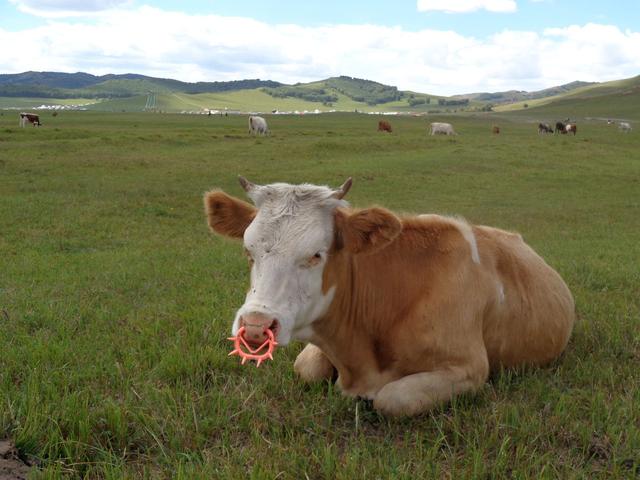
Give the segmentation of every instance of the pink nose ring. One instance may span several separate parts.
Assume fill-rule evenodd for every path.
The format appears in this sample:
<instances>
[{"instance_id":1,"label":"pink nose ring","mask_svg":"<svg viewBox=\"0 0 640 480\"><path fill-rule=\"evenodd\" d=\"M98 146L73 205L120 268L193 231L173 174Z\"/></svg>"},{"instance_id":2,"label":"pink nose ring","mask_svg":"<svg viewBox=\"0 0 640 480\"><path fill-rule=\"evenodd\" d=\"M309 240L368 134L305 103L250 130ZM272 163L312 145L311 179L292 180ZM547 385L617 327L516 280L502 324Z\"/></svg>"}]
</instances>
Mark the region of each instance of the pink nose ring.
<instances>
[{"instance_id":1,"label":"pink nose ring","mask_svg":"<svg viewBox=\"0 0 640 480\"><path fill-rule=\"evenodd\" d=\"M247 360L256 360L256 367L260 366L262 362L268 359L273 360L272 354L277 344L272 329L266 329L265 331L267 338L258 348L251 348L244 337L245 327L241 327L237 332L236 336L230 337L227 339L234 342L234 350L227 355L239 355L243 366ZM265 352L261 354L258 353L263 350L265 350ZM244 351L242 347L246 348L248 352Z\"/></svg>"}]
</instances>

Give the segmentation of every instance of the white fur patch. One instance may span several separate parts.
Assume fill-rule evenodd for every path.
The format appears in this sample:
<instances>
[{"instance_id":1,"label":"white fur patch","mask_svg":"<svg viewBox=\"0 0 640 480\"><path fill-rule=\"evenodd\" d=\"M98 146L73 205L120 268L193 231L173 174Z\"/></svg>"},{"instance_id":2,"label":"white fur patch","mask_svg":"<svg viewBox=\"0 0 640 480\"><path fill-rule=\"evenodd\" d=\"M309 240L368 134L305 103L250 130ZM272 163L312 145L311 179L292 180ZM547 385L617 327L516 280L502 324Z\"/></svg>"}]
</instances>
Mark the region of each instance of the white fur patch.
<instances>
[{"instance_id":1,"label":"white fur patch","mask_svg":"<svg viewBox=\"0 0 640 480\"><path fill-rule=\"evenodd\" d=\"M470 247L472 260L475 264L480 264L480 260L479 253L475 236L471 227L464 219L459 218L445 217L433 214L421 214L418 218L431 219L437 219L449 221L456 226Z\"/></svg>"}]
</instances>

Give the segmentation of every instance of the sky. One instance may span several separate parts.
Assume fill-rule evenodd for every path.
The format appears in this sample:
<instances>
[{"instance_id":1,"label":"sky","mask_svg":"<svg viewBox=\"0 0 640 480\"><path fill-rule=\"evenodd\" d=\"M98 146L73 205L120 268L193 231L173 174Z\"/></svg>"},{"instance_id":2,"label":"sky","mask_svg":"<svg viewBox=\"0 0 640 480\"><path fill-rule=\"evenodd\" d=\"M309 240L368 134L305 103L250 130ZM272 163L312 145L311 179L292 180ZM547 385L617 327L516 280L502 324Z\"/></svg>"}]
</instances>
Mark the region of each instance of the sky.
<instances>
[{"instance_id":1,"label":"sky","mask_svg":"<svg viewBox=\"0 0 640 480\"><path fill-rule=\"evenodd\" d=\"M241 0L0 0L0 74L33 71L87 72L97 75L112 73L136 73L185 81L221 81L257 78L292 84L345 75L373 80L406 90L441 95L517 89L531 91L575 81L607 81L640 75L640 0L321 0Z\"/></svg>"}]
</instances>

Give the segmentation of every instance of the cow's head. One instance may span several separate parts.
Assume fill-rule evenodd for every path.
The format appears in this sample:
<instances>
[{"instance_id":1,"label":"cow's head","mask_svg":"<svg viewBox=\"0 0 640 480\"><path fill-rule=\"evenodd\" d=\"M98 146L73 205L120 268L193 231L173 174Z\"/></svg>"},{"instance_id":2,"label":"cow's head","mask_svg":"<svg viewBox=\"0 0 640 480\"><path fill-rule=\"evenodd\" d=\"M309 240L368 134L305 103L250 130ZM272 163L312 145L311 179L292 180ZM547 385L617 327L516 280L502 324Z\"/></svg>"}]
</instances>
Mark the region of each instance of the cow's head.
<instances>
[{"instance_id":1,"label":"cow's head","mask_svg":"<svg viewBox=\"0 0 640 480\"><path fill-rule=\"evenodd\" d=\"M350 178L338 190L308 184L294 185L279 183L264 186L256 185L240 177L240 183L255 205L249 204L219 191L208 192L205 196L205 208L210 228L218 234L243 240L250 267L250 287L244 303L237 311L231 333L236 334L240 327L245 327L247 341L260 345L266 338L266 328L273 330L280 345L286 345L291 340L310 340L311 324L326 313L334 297L336 286L324 284L327 280L323 273L328 263L344 261L344 254L366 254L384 247L397 236L401 228L400 221L388 211L380 208L353 211L342 208L348 205L343 199L351 186Z\"/></svg>"}]
</instances>

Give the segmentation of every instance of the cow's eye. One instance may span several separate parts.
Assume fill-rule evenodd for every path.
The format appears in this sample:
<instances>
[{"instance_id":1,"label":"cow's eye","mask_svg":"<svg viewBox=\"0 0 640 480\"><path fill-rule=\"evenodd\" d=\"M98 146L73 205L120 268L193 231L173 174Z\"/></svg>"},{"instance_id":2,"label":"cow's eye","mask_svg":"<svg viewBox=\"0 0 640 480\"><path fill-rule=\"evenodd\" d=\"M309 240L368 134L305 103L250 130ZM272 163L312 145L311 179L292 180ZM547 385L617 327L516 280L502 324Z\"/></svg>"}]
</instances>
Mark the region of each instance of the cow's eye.
<instances>
[{"instance_id":1,"label":"cow's eye","mask_svg":"<svg viewBox=\"0 0 640 480\"><path fill-rule=\"evenodd\" d=\"M321 252L317 252L317 253L310 257L307 261L308 266L313 266L317 265L321 262L322 258L322 254Z\"/></svg>"}]
</instances>

